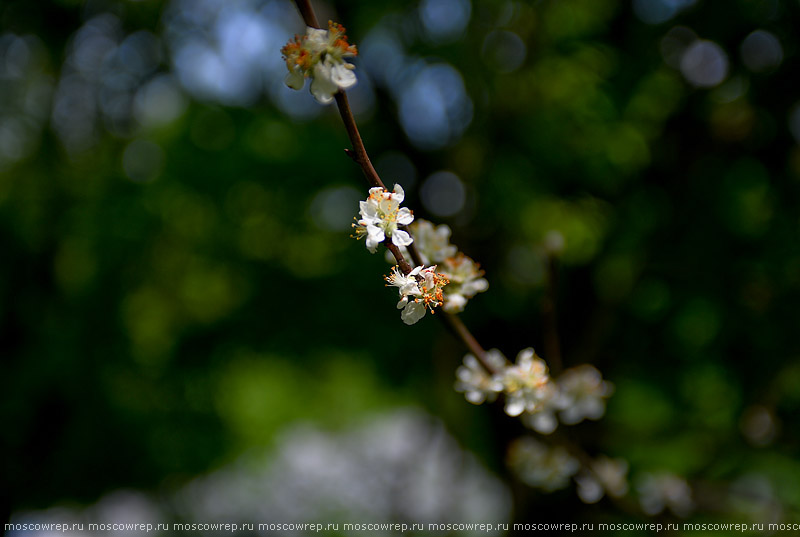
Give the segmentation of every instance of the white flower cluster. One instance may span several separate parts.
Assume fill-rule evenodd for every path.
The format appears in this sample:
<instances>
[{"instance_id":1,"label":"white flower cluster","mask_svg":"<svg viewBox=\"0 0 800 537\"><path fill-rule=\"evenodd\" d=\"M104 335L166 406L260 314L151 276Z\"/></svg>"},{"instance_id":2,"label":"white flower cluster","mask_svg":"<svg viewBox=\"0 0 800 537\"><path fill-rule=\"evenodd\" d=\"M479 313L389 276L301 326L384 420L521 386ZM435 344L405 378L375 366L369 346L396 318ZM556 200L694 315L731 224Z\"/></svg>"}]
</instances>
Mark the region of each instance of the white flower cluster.
<instances>
[{"instance_id":1,"label":"white flower cluster","mask_svg":"<svg viewBox=\"0 0 800 537\"><path fill-rule=\"evenodd\" d=\"M616 498L624 496L628 491L627 473L629 464L622 459L613 459L602 455L592 461L588 468L576 475L574 479L577 485L577 494L584 503L590 504L598 502L607 492L609 496Z\"/></svg>"},{"instance_id":2,"label":"white flower cluster","mask_svg":"<svg viewBox=\"0 0 800 537\"><path fill-rule=\"evenodd\" d=\"M566 425L574 425L586 419L598 421L605 413L605 400L615 391L612 383L603 380L600 372L591 365L585 364L564 371L558 379L557 383L561 400L560 405L559 420Z\"/></svg>"},{"instance_id":3,"label":"white flower cluster","mask_svg":"<svg viewBox=\"0 0 800 537\"><path fill-rule=\"evenodd\" d=\"M488 290L488 281L482 277L484 273L476 262L461 252L448 241L452 230L446 225L435 226L430 222L420 218L408 227L413 235L417 249L424 264L436 263L440 272L449 278L450 283L444 293L444 300L443 309L449 313L457 313L463 311L468 300L480 292ZM387 251L387 262L394 262L394 258ZM401 252L407 257L408 252L401 248Z\"/></svg>"},{"instance_id":4,"label":"white flower cluster","mask_svg":"<svg viewBox=\"0 0 800 537\"><path fill-rule=\"evenodd\" d=\"M575 481L579 497L586 503L596 503L607 493L614 498L624 496L628 490L627 474L628 464L622 459L611 459L602 455L586 464L583 470L579 461L562 446L549 446L530 437L523 437L514 441L510 446L508 460L509 467L528 485L549 492L567 487L572 477Z\"/></svg>"},{"instance_id":5,"label":"white flower cluster","mask_svg":"<svg viewBox=\"0 0 800 537\"><path fill-rule=\"evenodd\" d=\"M547 364L536 355L533 348L528 348L519 352L515 365L508 365L497 375L502 383L504 392L506 396L505 412L510 416L515 417L524 413L533 414L543 410L544 406L554 395L554 390L548 372Z\"/></svg>"},{"instance_id":6,"label":"white flower cluster","mask_svg":"<svg viewBox=\"0 0 800 537\"><path fill-rule=\"evenodd\" d=\"M370 189L368 198L364 201L359 201L361 218L353 226L355 230L354 237L358 239L366 237L366 247L371 253L375 253L378 245L389 237L395 246L402 247L410 245L413 241L410 235L405 231L398 229L398 225L408 225L415 219L409 208L400 208L399 204L404 200L404 191L400 185L396 184L393 191L389 192L381 187L374 187Z\"/></svg>"},{"instance_id":7,"label":"white flower cluster","mask_svg":"<svg viewBox=\"0 0 800 537\"><path fill-rule=\"evenodd\" d=\"M344 58L357 56L356 46L348 43L345 29L342 25L329 21L329 30L308 27L306 36L297 36L283 47L282 51L289 73L286 78L286 83L291 89L300 90L304 86L305 78L311 77L312 81L310 89L317 101L323 104L331 103L334 93L352 87L356 82L353 65L345 62Z\"/></svg>"},{"instance_id":8,"label":"white flower cluster","mask_svg":"<svg viewBox=\"0 0 800 537\"><path fill-rule=\"evenodd\" d=\"M509 448L508 461L509 467L518 475L521 480L530 486L550 492L566 487L569 483L570 478L577 473L580 467L579 461L573 457L561 446L551 447L529 437L523 437L514 441Z\"/></svg>"},{"instance_id":9,"label":"white flower cluster","mask_svg":"<svg viewBox=\"0 0 800 537\"><path fill-rule=\"evenodd\" d=\"M424 317L428 309L433 313L433 309L443 303L443 295L442 288L449 282L445 276L436 272L436 266L426 268L421 266L415 268L406 275L401 272L399 267L395 266L389 276L385 276L388 285L398 287L400 299L397 305L397 309L402 309L401 318L405 324L412 325Z\"/></svg>"},{"instance_id":10,"label":"white flower cluster","mask_svg":"<svg viewBox=\"0 0 800 537\"><path fill-rule=\"evenodd\" d=\"M486 353L494 374L487 373L470 353L464 357L464 364L456 372L456 390L464 393L467 400L475 405L487 401L493 401L500 392L506 395L505 413L513 417L519 416L525 425L543 434L550 434L557 428L559 421L567 425L574 425L586 419L597 420L605 414L605 399L613 393L613 384L603 380L599 371L590 365L583 365L566 370L558 379L551 379L546 363L536 355L531 347L518 353L516 364L510 364L497 348Z\"/></svg>"},{"instance_id":11,"label":"white flower cluster","mask_svg":"<svg viewBox=\"0 0 800 537\"><path fill-rule=\"evenodd\" d=\"M469 298L488 289L488 281L482 277L483 272L475 261L461 252L455 256L449 257L441 262L440 269L450 280L451 284L446 293L443 309L450 313L457 313L463 311Z\"/></svg>"},{"instance_id":12,"label":"white flower cluster","mask_svg":"<svg viewBox=\"0 0 800 537\"><path fill-rule=\"evenodd\" d=\"M691 488L685 479L670 473L661 473L657 474L644 474L636 487L640 495L640 503L644 512L649 515L656 515L667 509L680 517L685 517L692 511L694 504L691 495Z\"/></svg>"},{"instance_id":13,"label":"white flower cluster","mask_svg":"<svg viewBox=\"0 0 800 537\"><path fill-rule=\"evenodd\" d=\"M457 369L456 374L457 381L455 387L456 391L465 393L465 397L470 403L480 404L486 401L494 401L503 388L502 380L486 372L485 368L481 366L475 356L468 353L464 358L464 364ZM508 362L498 349L492 349L485 352L485 360L496 370L501 370Z\"/></svg>"}]
</instances>

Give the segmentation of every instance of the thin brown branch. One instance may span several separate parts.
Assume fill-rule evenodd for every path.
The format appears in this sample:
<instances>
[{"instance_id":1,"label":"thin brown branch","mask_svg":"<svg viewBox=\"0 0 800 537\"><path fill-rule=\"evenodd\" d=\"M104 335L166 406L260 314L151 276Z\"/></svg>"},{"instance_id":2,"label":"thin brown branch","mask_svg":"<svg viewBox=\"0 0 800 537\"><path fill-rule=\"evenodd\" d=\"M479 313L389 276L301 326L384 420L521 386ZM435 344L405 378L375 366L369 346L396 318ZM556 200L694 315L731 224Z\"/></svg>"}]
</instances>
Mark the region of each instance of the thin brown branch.
<instances>
[{"instance_id":1,"label":"thin brown branch","mask_svg":"<svg viewBox=\"0 0 800 537\"><path fill-rule=\"evenodd\" d=\"M384 242L385 247L391 252L397 261L399 267L401 271L405 274L411 273L412 268L408 262L407 262L397 246L392 243L390 239L386 239Z\"/></svg>"},{"instance_id":2,"label":"thin brown branch","mask_svg":"<svg viewBox=\"0 0 800 537\"><path fill-rule=\"evenodd\" d=\"M443 321L454 334L459 339L463 342L470 351L490 373L498 373L497 369L486 359L486 352L459 317L449 313L443 312L441 317Z\"/></svg>"},{"instance_id":3,"label":"thin brown branch","mask_svg":"<svg viewBox=\"0 0 800 537\"><path fill-rule=\"evenodd\" d=\"M369 158L358 129L347 98L346 93L341 90L334 95L340 113L352 145L355 154L352 158L359 164L369 184L374 187L380 187L385 188L384 184L374 168Z\"/></svg>"},{"instance_id":4,"label":"thin brown branch","mask_svg":"<svg viewBox=\"0 0 800 537\"><path fill-rule=\"evenodd\" d=\"M315 28L321 28L309 0L296 0L296 4L304 21L307 26Z\"/></svg>"},{"instance_id":5,"label":"thin brown branch","mask_svg":"<svg viewBox=\"0 0 800 537\"><path fill-rule=\"evenodd\" d=\"M359 131L345 92L340 90L334 96L341 116L354 150L345 150L346 154L360 166L369 185L386 189L384 184L371 163ZM457 316L443 312L440 316L448 327L481 362L492 373L497 372L486 359L486 352ZM319 24L309 0L294 0L307 26L319 28ZM413 269L399 249L387 238L383 243L393 255L404 274L408 274ZM416 266L423 265L421 257L413 242L408 249Z\"/></svg>"}]
</instances>

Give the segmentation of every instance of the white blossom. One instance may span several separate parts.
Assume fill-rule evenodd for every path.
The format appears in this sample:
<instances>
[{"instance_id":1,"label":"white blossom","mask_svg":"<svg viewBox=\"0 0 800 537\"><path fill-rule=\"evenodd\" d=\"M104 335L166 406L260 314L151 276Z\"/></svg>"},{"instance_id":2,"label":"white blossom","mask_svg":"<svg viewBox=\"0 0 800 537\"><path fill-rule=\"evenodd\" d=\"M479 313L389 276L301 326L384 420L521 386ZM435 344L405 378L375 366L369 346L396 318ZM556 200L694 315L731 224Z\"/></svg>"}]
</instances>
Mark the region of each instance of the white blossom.
<instances>
[{"instance_id":1,"label":"white blossom","mask_svg":"<svg viewBox=\"0 0 800 537\"><path fill-rule=\"evenodd\" d=\"M440 266L440 270L449 278L451 284L445 292L445 301L443 309L450 313L457 313L463 311L468 299L478 293L488 290L488 281L482 277L484 273L471 258L459 252L457 256L449 257L444 260Z\"/></svg>"},{"instance_id":2,"label":"white blossom","mask_svg":"<svg viewBox=\"0 0 800 537\"><path fill-rule=\"evenodd\" d=\"M289 71L285 83L292 89L299 90L304 86L305 78L311 77L312 81L310 89L316 100L324 105L333 101L333 95L340 90L345 90L357 83L353 65L345 62L344 58L357 56L356 46L348 44L345 27L329 21L328 30L319 29L308 27L305 36L297 36L283 47L282 52Z\"/></svg>"},{"instance_id":3,"label":"white blossom","mask_svg":"<svg viewBox=\"0 0 800 537\"><path fill-rule=\"evenodd\" d=\"M361 217L353 226L355 230L354 237L358 239L366 236L366 247L371 253L375 253L378 245L389 237L394 245L400 247L409 245L414 241L406 231L398 229L398 225L406 225L411 223L414 218L409 208L400 208L399 204L404 200L404 191L400 185L396 184L393 191L389 192L381 187L374 187L370 189L368 198L364 201L359 202L360 208L359 212Z\"/></svg>"},{"instance_id":4,"label":"white blossom","mask_svg":"<svg viewBox=\"0 0 800 537\"><path fill-rule=\"evenodd\" d=\"M405 276L396 265L389 276L384 276L389 285L398 288L400 299L397 305L397 309L402 309L401 318L405 324L412 325L419 321L426 313L429 308L432 312L435 307L440 306L443 302L442 289L448 282L447 278L436 272L436 266L428 267L419 266L413 269Z\"/></svg>"},{"instance_id":5,"label":"white blossom","mask_svg":"<svg viewBox=\"0 0 800 537\"><path fill-rule=\"evenodd\" d=\"M444 224L437 226L427 220L419 219L409 226L409 230L413 236L417 251L420 255L422 261L425 265L444 262L447 258L456 256L458 250L455 246L449 243L449 238L451 234L450 228ZM387 253L387 262L394 263L394 258L390 253ZM408 257L408 251L404 248L400 248L403 255Z\"/></svg>"},{"instance_id":6,"label":"white blossom","mask_svg":"<svg viewBox=\"0 0 800 537\"><path fill-rule=\"evenodd\" d=\"M686 480L671 473L661 473L659 474L644 474L636 487L640 495L640 503L644 512L649 515L656 515L667 509L671 510L676 516L684 517L688 515L695 506L691 496L691 489Z\"/></svg>"},{"instance_id":7,"label":"white blossom","mask_svg":"<svg viewBox=\"0 0 800 537\"><path fill-rule=\"evenodd\" d=\"M587 364L566 370L556 381L564 401L564 408L559 412L560 421L567 425L574 425L586 419L596 420L602 417L605 412L605 401L613 392L613 385L609 382L603 380L600 372L592 366Z\"/></svg>"},{"instance_id":8,"label":"white blossom","mask_svg":"<svg viewBox=\"0 0 800 537\"><path fill-rule=\"evenodd\" d=\"M628 463L621 459L613 459L602 455L592 461L589 471L584 471L575 476L577 487L577 493L583 502L590 504L598 501L607 493L614 498L624 496L628 490L628 483L626 477L628 469Z\"/></svg>"},{"instance_id":9,"label":"white blossom","mask_svg":"<svg viewBox=\"0 0 800 537\"><path fill-rule=\"evenodd\" d=\"M467 401L474 404L480 404L486 401L494 401L498 393L503 391L503 384L498 378L486 371L485 367L480 364L475 356L471 354L466 354L463 360L464 365L460 366L456 371L457 380L455 386L456 391L464 393ZM492 349L485 352L485 359L490 366L496 370L501 370L508 362L498 349Z\"/></svg>"},{"instance_id":10,"label":"white blossom","mask_svg":"<svg viewBox=\"0 0 800 537\"><path fill-rule=\"evenodd\" d=\"M479 264L461 252L449 242L451 231L449 227L443 224L436 226L429 221L422 219L417 219L409 226L409 230L413 236L416 249L419 254L423 264L437 263L439 271L450 279L450 285L444 290L444 302L443 309L449 313L458 313L463 311L469 299L477 294L488 289L488 281L482 277L484 273L480 268ZM394 263L394 258L390 251L386 255L387 262ZM409 252L402 246L400 250L405 257L409 258Z\"/></svg>"},{"instance_id":11,"label":"white blossom","mask_svg":"<svg viewBox=\"0 0 800 537\"><path fill-rule=\"evenodd\" d=\"M514 441L509 450L509 465L520 478L524 482L530 486L540 488L546 491L553 491L566 487L569 483L570 478L579 470L580 465L577 459L573 458L562 446L550 447L529 437L524 437Z\"/></svg>"},{"instance_id":12,"label":"white blossom","mask_svg":"<svg viewBox=\"0 0 800 537\"><path fill-rule=\"evenodd\" d=\"M507 366L497 377L502 382L506 396L505 412L512 417L518 416L524 412L534 413L542 409L546 401L553 397L553 391L545 362L537 356L532 348L522 350L518 355L516 364Z\"/></svg>"}]
</instances>

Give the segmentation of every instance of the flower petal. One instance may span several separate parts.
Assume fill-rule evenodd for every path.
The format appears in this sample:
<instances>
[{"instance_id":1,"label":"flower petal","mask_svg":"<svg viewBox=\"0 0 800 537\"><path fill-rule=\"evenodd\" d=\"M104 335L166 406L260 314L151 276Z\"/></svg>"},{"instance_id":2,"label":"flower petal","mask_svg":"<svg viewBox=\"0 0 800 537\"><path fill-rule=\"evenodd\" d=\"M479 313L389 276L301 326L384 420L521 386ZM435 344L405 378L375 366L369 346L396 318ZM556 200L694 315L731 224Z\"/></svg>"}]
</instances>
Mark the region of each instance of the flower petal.
<instances>
[{"instance_id":1,"label":"flower petal","mask_svg":"<svg viewBox=\"0 0 800 537\"><path fill-rule=\"evenodd\" d=\"M397 216L397 220L398 224L403 225L407 225L413 222L414 218L413 213L409 209L404 207L404 208L399 209Z\"/></svg>"},{"instance_id":2,"label":"flower petal","mask_svg":"<svg viewBox=\"0 0 800 537\"><path fill-rule=\"evenodd\" d=\"M411 237L407 232L400 230L395 230L392 234L392 241L395 245L399 247L406 246L410 245L413 241Z\"/></svg>"},{"instance_id":3,"label":"flower petal","mask_svg":"<svg viewBox=\"0 0 800 537\"><path fill-rule=\"evenodd\" d=\"M295 90L299 90L303 88L305 82L305 78L303 74L300 70L293 70L288 73L285 79L285 82L287 86Z\"/></svg>"},{"instance_id":4,"label":"flower petal","mask_svg":"<svg viewBox=\"0 0 800 537\"><path fill-rule=\"evenodd\" d=\"M395 184L392 197L399 203L402 203L404 199L404 191L401 185L397 184Z\"/></svg>"},{"instance_id":5,"label":"flower petal","mask_svg":"<svg viewBox=\"0 0 800 537\"><path fill-rule=\"evenodd\" d=\"M514 417L519 416L525 409L525 405L523 400L519 398L508 398L505 407L505 411L509 416Z\"/></svg>"},{"instance_id":6,"label":"flower petal","mask_svg":"<svg viewBox=\"0 0 800 537\"><path fill-rule=\"evenodd\" d=\"M457 313L463 311L467 303L467 299L463 295L455 293L453 294L447 294L446 289L445 290L445 301L443 309L449 313Z\"/></svg>"},{"instance_id":7,"label":"flower petal","mask_svg":"<svg viewBox=\"0 0 800 537\"><path fill-rule=\"evenodd\" d=\"M366 246L371 253L375 253L378 245L384 241L385 237L383 231L379 228L372 225L367 226L367 231Z\"/></svg>"},{"instance_id":8,"label":"flower petal","mask_svg":"<svg viewBox=\"0 0 800 537\"><path fill-rule=\"evenodd\" d=\"M413 325L426 315L426 309L423 303L419 302L411 302L401 311L401 318L406 325Z\"/></svg>"},{"instance_id":9,"label":"flower petal","mask_svg":"<svg viewBox=\"0 0 800 537\"><path fill-rule=\"evenodd\" d=\"M347 89L355 85L357 80L356 76L351 68L347 68L349 64L342 62L335 65L331 68L331 81L343 90Z\"/></svg>"},{"instance_id":10,"label":"flower petal","mask_svg":"<svg viewBox=\"0 0 800 537\"><path fill-rule=\"evenodd\" d=\"M326 62L316 64L313 73L313 80L310 89L316 100L323 104L329 104L333 99L333 95L339 90L338 86L331 81L331 68Z\"/></svg>"}]
</instances>

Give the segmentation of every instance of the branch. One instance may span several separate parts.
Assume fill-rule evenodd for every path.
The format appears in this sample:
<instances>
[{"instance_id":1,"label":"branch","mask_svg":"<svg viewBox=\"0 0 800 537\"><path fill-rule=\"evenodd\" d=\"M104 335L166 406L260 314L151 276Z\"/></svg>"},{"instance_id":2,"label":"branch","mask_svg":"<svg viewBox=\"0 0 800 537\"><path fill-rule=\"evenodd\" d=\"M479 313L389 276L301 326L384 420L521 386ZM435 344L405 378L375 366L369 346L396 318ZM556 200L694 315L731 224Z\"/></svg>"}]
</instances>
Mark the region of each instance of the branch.
<instances>
[{"instance_id":1,"label":"branch","mask_svg":"<svg viewBox=\"0 0 800 537\"><path fill-rule=\"evenodd\" d=\"M345 92L340 90L334 96L342 119L354 150L345 150L346 154L360 166L368 183L372 187L380 187L385 189L385 185L371 163L359 131ZM441 317L448 327L480 361L491 374L497 372L486 359L486 352L458 317L443 311ZM306 25L315 28L320 28L318 21L309 0L294 0ZM404 274L408 274L412 268L399 249L387 238L383 244L394 256L400 269ZM421 257L413 242L408 249L416 266L423 265Z\"/></svg>"},{"instance_id":2,"label":"branch","mask_svg":"<svg viewBox=\"0 0 800 537\"><path fill-rule=\"evenodd\" d=\"M296 0L296 4L304 21L307 26L319 29L321 28L309 0Z\"/></svg>"},{"instance_id":3,"label":"branch","mask_svg":"<svg viewBox=\"0 0 800 537\"><path fill-rule=\"evenodd\" d=\"M359 132L347 98L346 93L341 90L334 95L341 116L354 150L354 154L350 155L355 162L359 164L369 184L374 187L386 187L378 175L369 158Z\"/></svg>"}]
</instances>

